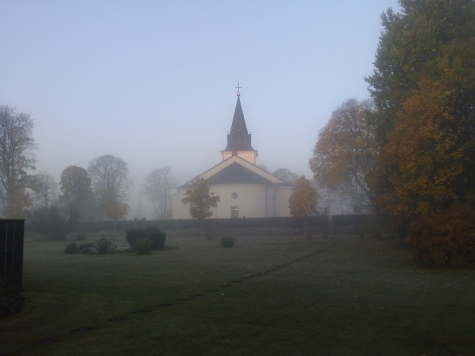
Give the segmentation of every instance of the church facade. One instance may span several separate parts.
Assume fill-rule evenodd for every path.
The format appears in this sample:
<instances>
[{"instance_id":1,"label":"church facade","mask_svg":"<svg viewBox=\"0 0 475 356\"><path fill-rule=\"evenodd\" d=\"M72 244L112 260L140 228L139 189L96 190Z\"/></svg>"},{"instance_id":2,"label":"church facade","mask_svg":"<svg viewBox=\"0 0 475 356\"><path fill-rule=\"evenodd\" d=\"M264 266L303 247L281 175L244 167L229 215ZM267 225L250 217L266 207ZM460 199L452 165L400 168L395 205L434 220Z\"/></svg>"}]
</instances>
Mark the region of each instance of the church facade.
<instances>
[{"instance_id":1,"label":"church facade","mask_svg":"<svg viewBox=\"0 0 475 356\"><path fill-rule=\"evenodd\" d=\"M237 218L246 217L253 218L290 216L289 200L293 187L256 165L256 159L259 151L253 149L251 142L251 135L247 130L240 99L239 91L230 132L227 136L227 146L221 153L222 159L220 163L201 174L197 177L211 180L210 192L221 198L217 208L212 208L213 218ZM189 205L181 202L185 195L186 190L192 188L192 180L177 188L177 193L173 195L173 219L191 219L189 211Z\"/></svg>"}]
</instances>

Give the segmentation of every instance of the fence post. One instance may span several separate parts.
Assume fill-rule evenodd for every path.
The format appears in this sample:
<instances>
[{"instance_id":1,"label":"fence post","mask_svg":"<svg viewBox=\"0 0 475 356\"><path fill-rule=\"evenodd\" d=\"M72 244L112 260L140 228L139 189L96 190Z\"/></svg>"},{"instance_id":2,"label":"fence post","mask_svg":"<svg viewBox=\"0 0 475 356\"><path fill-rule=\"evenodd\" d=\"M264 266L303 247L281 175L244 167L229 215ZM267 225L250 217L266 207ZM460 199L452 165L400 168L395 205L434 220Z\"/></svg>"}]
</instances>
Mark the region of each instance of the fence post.
<instances>
[{"instance_id":1,"label":"fence post","mask_svg":"<svg viewBox=\"0 0 475 356\"><path fill-rule=\"evenodd\" d=\"M20 288L22 287L23 252L24 240L24 220L2 219L0 222L0 279L11 283Z\"/></svg>"}]
</instances>

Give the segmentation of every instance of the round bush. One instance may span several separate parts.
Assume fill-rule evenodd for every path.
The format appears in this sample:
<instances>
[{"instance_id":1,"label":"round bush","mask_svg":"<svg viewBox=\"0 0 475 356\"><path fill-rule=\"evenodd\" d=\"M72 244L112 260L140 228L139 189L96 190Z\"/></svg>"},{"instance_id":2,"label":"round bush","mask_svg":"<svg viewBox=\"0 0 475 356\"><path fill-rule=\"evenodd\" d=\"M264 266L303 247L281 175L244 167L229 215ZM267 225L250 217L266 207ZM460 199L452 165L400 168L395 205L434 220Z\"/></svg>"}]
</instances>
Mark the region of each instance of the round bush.
<instances>
[{"instance_id":1,"label":"round bush","mask_svg":"<svg viewBox=\"0 0 475 356\"><path fill-rule=\"evenodd\" d=\"M65 248L64 252L68 254L74 254L78 253L78 245L74 242L71 243L65 246Z\"/></svg>"},{"instance_id":2,"label":"round bush","mask_svg":"<svg viewBox=\"0 0 475 356\"><path fill-rule=\"evenodd\" d=\"M220 245L225 248L230 248L234 247L235 243L235 239L233 237L227 236L229 237L222 237L220 240Z\"/></svg>"},{"instance_id":3,"label":"round bush","mask_svg":"<svg viewBox=\"0 0 475 356\"><path fill-rule=\"evenodd\" d=\"M136 255L147 255L151 254L152 250L152 243L149 239L143 238L136 240L133 246L133 250L138 254Z\"/></svg>"},{"instance_id":4,"label":"round bush","mask_svg":"<svg viewBox=\"0 0 475 356\"><path fill-rule=\"evenodd\" d=\"M104 255L109 253L113 246L113 244L111 240L104 237L103 237L95 243L95 247L97 255L98 254L102 254Z\"/></svg>"}]
</instances>

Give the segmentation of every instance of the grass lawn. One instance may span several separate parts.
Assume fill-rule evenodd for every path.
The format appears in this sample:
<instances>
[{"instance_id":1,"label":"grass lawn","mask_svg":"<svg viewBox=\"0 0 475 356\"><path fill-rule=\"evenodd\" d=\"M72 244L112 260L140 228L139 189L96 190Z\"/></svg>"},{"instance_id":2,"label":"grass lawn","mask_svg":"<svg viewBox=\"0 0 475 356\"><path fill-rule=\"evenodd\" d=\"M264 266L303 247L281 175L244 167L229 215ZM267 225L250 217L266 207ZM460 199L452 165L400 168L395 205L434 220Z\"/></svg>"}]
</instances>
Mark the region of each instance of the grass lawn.
<instances>
[{"instance_id":1,"label":"grass lawn","mask_svg":"<svg viewBox=\"0 0 475 356\"><path fill-rule=\"evenodd\" d=\"M240 236L235 248L226 249L219 246L218 239L210 241L195 237L167 237L166 245L175 247L146 256L124 253L104 256L63 254L66 242L49 242L36 238L25 238L24 287L29 301L21 313L0 320L0 355L292 355L475 355L475 269L431 269L414 266L410 254L399 242L366 240L348 236L331 236L327 239L280 236ZM114 239L119 244L127 244L123 235Z\"/></svg>"}]
</instances>

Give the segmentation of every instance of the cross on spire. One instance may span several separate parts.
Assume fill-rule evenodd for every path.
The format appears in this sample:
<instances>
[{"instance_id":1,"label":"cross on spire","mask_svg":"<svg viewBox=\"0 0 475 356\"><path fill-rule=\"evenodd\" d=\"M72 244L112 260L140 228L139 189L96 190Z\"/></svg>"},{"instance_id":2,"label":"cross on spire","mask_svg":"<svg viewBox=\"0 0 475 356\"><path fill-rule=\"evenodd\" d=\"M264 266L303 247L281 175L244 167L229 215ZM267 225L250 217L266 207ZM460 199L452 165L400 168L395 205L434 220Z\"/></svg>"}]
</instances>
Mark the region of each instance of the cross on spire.
<instances>
[{"instance_id":1,"label":"cross on spire","mask_svg":"<svg viewBox=\"0 0 475 356\"><path fill-rule=\"evenodd\" d=\"M239 86L239 82L237 87L234 87L238 89L237 96L240 96L240 92L239 89L243 87L241 87Z\"/></svg>"}]
</instances>

